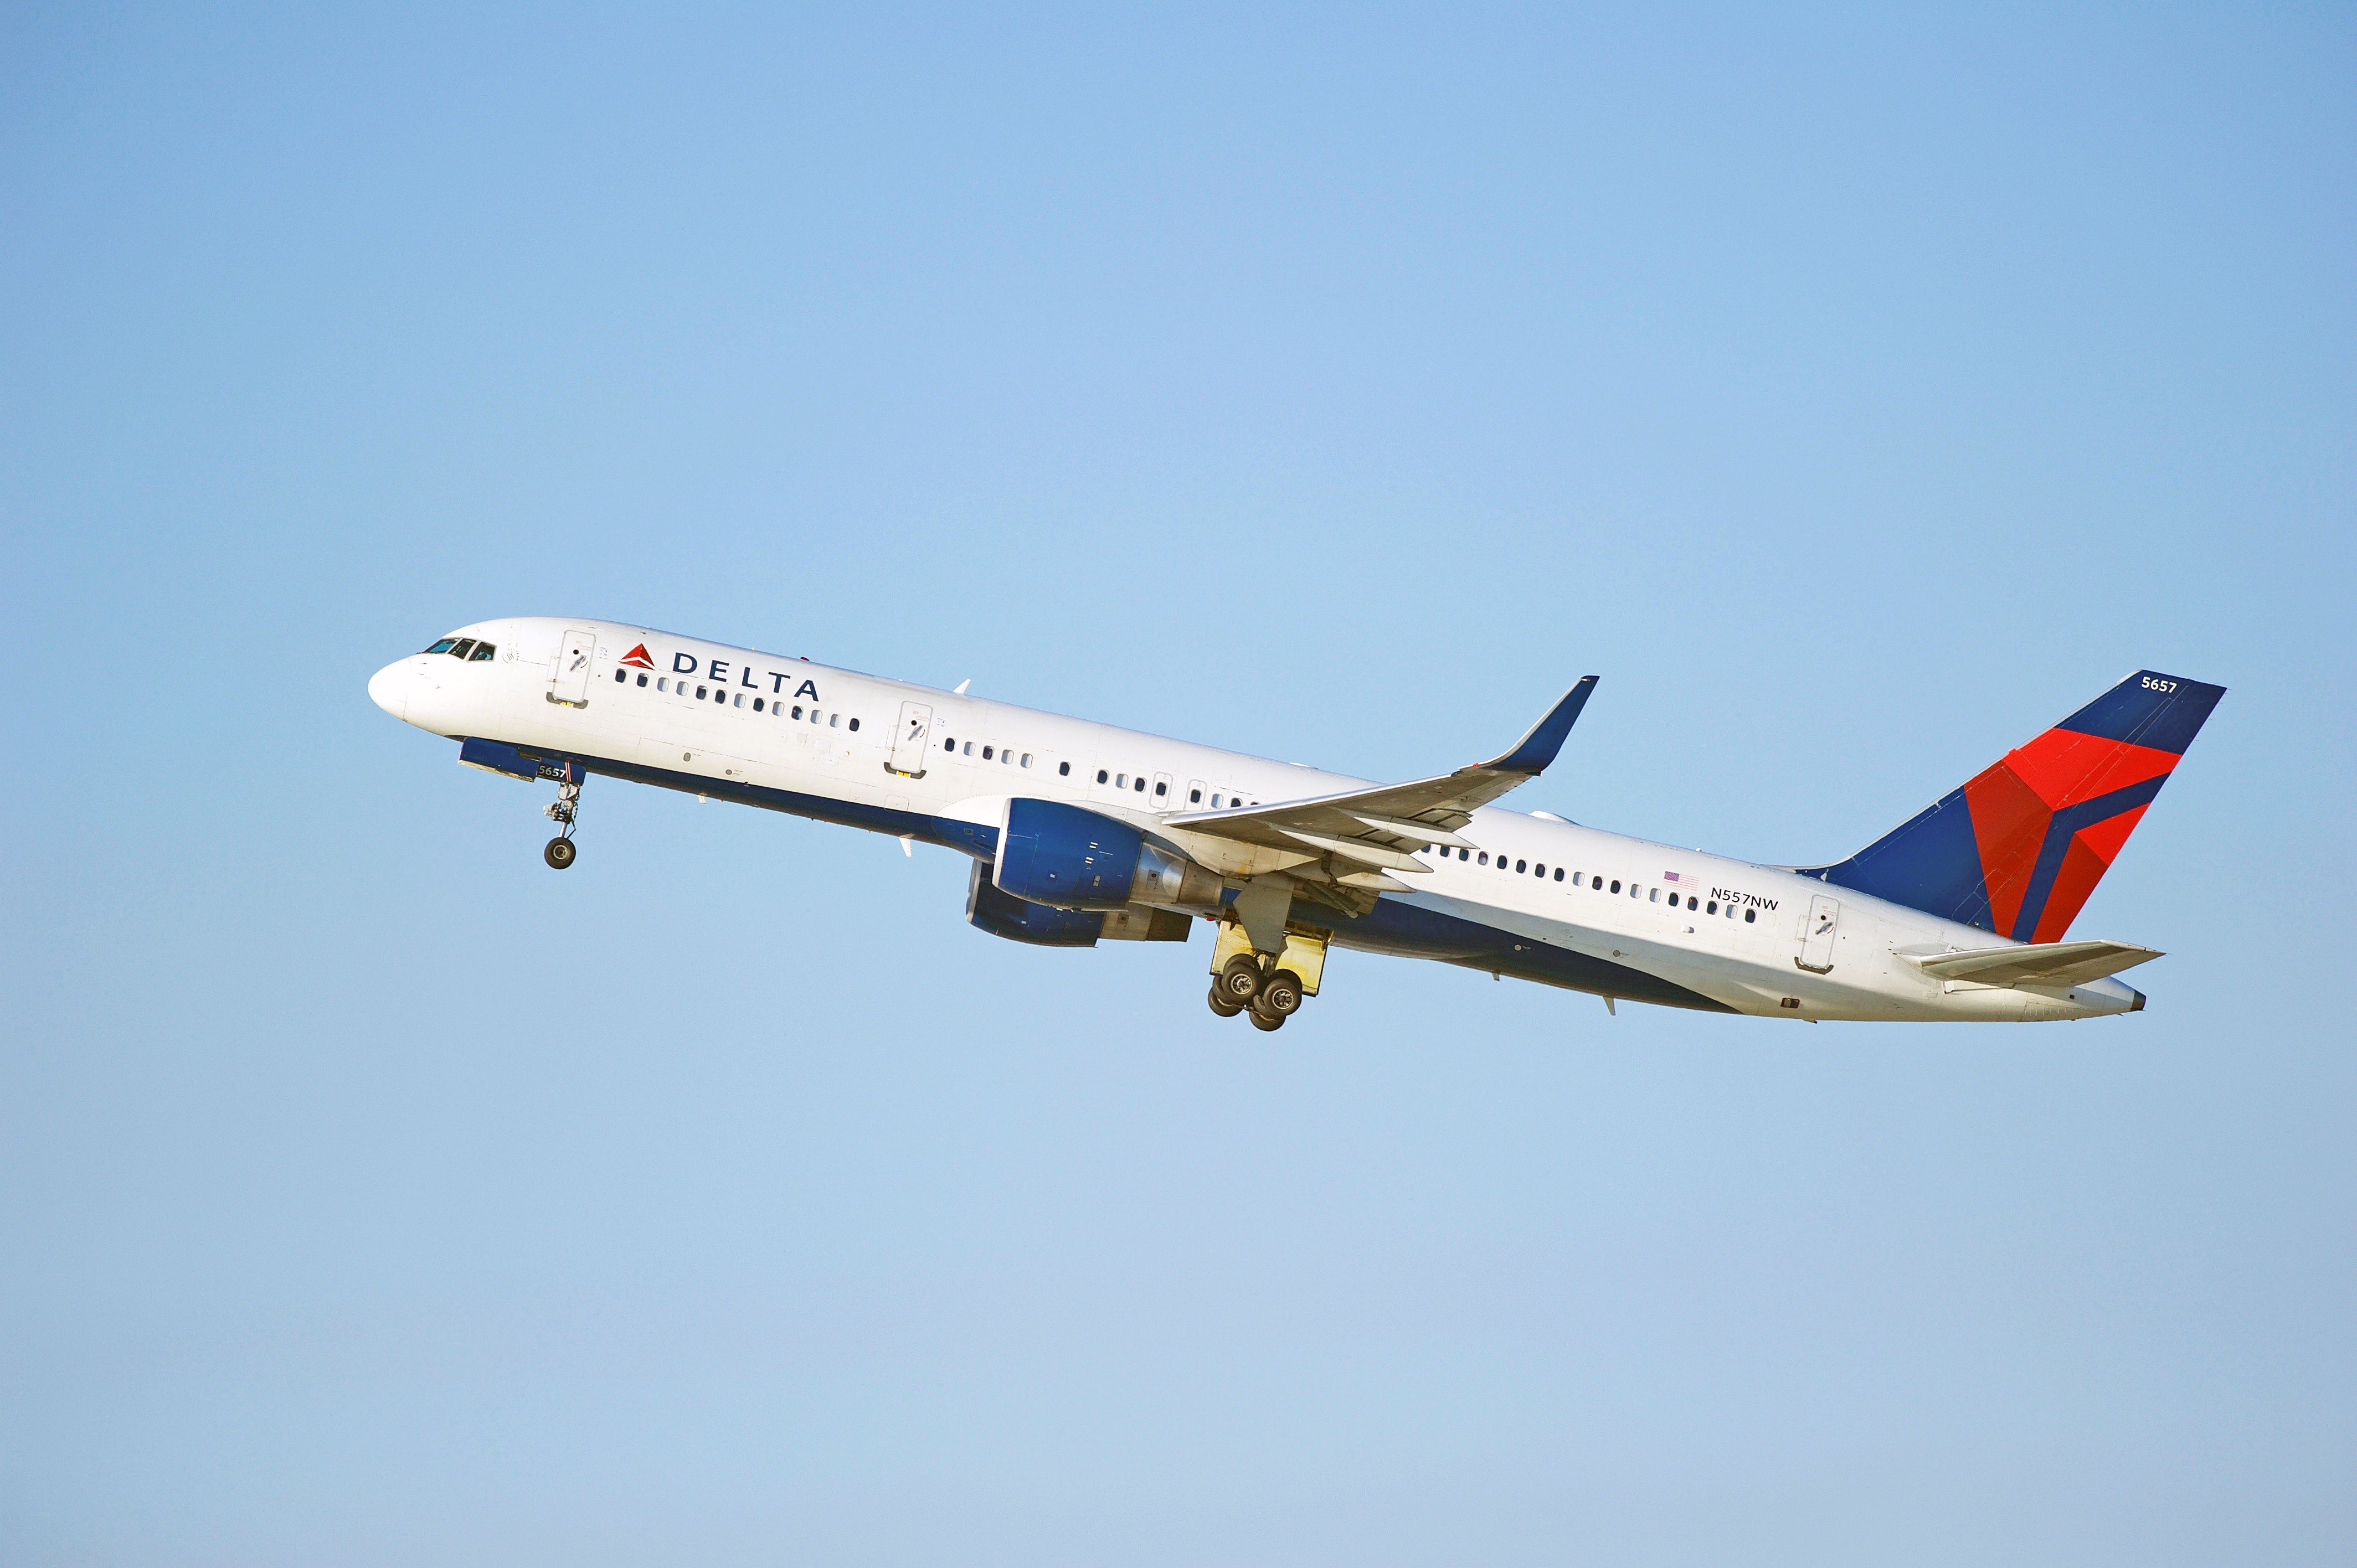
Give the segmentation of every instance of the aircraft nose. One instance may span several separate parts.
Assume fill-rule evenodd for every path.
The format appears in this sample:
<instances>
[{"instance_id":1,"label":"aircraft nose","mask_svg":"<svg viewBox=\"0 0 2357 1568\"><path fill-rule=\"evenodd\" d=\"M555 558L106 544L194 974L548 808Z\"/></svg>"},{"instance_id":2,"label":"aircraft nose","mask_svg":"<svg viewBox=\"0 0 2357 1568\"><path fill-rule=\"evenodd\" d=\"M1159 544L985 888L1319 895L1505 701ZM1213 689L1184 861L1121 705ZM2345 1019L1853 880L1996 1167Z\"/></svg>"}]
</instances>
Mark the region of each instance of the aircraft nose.
<instances>
[{"instance_id":1,"label":"aircraft nose","mask_svg":"<svg viewBox=\"0 0 2357 1568\"><path fill-rule=\"evenodd\" d=\"M368 693L375 703L394 717L404 719L409 683L403 661L398 661L375 672L368 683Z\"/></svg>"}]
</instances>

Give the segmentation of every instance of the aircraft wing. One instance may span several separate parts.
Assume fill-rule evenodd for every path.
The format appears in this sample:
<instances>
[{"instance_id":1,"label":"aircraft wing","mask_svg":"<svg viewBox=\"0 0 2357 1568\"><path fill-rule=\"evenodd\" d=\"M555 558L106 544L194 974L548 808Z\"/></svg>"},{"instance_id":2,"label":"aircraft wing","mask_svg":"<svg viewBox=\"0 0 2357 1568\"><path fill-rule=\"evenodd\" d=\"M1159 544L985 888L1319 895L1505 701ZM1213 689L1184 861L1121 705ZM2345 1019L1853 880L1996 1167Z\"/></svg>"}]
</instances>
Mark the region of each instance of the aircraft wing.
<instances>
[{"instance_id":1,"label":"aircraft wing","mask_svg":"<svg viewBox=\"0 0 2357 1568\"><path fill-rule=\"evenodd\" d=\"M1161 819L1169 827L1281 851L1318 856L1332 865L1336 881L1363 889L1405 891L1407 886L1383 873L1421 874L1429 869L1411 856L1430 843L1471 847L1456 833L1469 822L1472 811L1541 773L1555 759L1598 678L1587 675L1567 691L1515 746L1499 757L1434 778L1236 810L1178 813Z\"/></svg>"},{"instance_id":2,"label":"aircraft wing","mask_svg":"<svg viewBox=\"0 0 2357 1568\"><path fill-rule=\"evenodd\" d=\"M2109 940L2094 940L1907 956L1925 971L1943 979L2004 987L2022 986L2067 987L2095 980L2162 956L2157 950Z\"/></svg>"}]
</instances>

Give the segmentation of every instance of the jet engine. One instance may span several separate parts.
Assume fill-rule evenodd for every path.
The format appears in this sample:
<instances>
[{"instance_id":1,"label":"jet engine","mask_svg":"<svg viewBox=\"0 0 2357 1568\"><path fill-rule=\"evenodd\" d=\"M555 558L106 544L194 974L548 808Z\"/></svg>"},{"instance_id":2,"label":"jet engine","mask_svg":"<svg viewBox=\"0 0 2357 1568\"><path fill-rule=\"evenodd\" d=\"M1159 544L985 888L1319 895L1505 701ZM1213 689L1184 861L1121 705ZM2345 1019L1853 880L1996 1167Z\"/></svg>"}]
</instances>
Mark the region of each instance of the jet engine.
<instances>
[{"instance_id":1,"label":"jet engine","mask_svg":"<svg viewBox=\"0 0 2357 1568\"><path fill-rule=\"evenodd\" d=\"M1134 903L1215 910L1224 889L1220 880L1187 857L1148 840L1140 829L1109 816L1062 802L1020 797L1008 801L993 879L996 889L1028 902L1065 909L1115 909Z\"/></svg>"},{"instance_id":2,"label":"jet engine","mask_svg":"<svg viewBox=\"0 0 2357 1568\"><path fill-rule=\"evenodd\" d=\"M1034 945L1059 947L1092 947L1101 940L1185 941L1191 931L1188 916L1163 910L1135 908L1102 911L1057 908L1015 897L993 885L985 863L975 862L971 875L966 913L970 924L993 935Z\"/></svg>"}]
</instances>

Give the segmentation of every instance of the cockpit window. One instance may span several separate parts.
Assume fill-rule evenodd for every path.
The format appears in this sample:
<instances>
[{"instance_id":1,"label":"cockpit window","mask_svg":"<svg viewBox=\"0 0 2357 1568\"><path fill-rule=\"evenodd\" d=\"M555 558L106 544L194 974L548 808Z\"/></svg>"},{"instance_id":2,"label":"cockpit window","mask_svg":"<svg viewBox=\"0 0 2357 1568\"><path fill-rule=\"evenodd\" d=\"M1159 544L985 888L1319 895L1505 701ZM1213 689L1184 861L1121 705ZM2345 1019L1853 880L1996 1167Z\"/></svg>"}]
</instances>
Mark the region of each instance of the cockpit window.
<instances>
[{"instance_id":1,"label":"cockpit window","mask_svg":"<svg viewBox=\"0 0 2357 1568\"><path fill-rule=\"evenodd\" d=\"M450 638L446 638L437 640L423 651L426 654L440 654L451 652L457 639Z\"/></svg>"},{"instance_id":2,"label":"cockpit window","mask_svg":"<svg viewBox=\"0 0 2357 1568\"><path fill-rule=\"evenodd\" d=\"M453 657L462 660L466 659L475 645L474 639L467 639L459 641L450 651Z\"/></svg>"},{"instance_id":3,"label":"cockpit window","mask_svg":"<svg viewBox=\"0 0 2357 1568\"><path fill-rule=\"evenodd\" d=\"M496 652L496 646L487 642L478 643L469 658L469 661L482 661L491 660Z\"/></svg>"}]
</instances>

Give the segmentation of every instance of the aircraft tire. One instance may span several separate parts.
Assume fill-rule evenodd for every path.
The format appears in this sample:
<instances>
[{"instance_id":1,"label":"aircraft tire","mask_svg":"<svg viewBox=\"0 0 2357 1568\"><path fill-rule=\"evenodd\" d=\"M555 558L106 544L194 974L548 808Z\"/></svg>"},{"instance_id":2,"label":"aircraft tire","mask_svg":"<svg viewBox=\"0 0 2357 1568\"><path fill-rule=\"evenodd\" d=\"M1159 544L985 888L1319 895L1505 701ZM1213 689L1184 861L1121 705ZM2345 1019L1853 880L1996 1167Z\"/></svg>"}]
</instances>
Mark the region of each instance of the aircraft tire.
<instances>
[{"instance_id":1,"label":"aircraft tire","mask_svg":"<svg viewBox=\"0 0 2357 1568\"><path fill-rule=\"evenodd\" d=\"M559 836L549 841L544 850L544 859L551 868L561 870L570 867L576 856L576 847L569 838Z\"/></svg>"},{"instance_id":2,"label":"aircraft tire","mask_svg":"<svg viewBox=\"0 0 2357 1568\"><path fill-rule=\"evenodd\" d=\"M1299 1008L1303 1000L1302 983L1298 976L1291 970L1280 970L1266 979L1254 1004L1256 1008L1280 1018L1288 1016Z\"/></svg>"},{"instance_id":3,"label":"aircraft tire","mask_svg":"<svg viewBox=\"0 0 2357 1568\"><path fill-rule=\"evenodd\" d=\"M1255 1008L1249 1013L1253 1026L1264 1032L1273 1032L1282 1027L1286 1020L1284 1016L1269 1014Z\"/></svg>"},{"instance_id":4,"label":"aircraft tire","mask_svg":"<svg viewBox=\"0 0 2357 1568\"><path fill-rule=\"evenodd\" d=\"M1216 986L1226 997L1240 1007L1250 1004L1260 993L1263 978L1256 958L1240 954L1230 961L1218 976Z\"/></svg>"},{"instance_id":5,"label":"aircraft tire","mask_svg":"<svg viewBox=\"0 0 2357 1568\"><path fill-rule=\"evenodd\" d=\"M1210 1008L1218 1015L1223 1018L1233 1017L1246 1009L1244 1004L1231 1000L1223 995L1220 986L1216 982L1211 989L1208 998Z\"/></svg>"}]
</instances>

